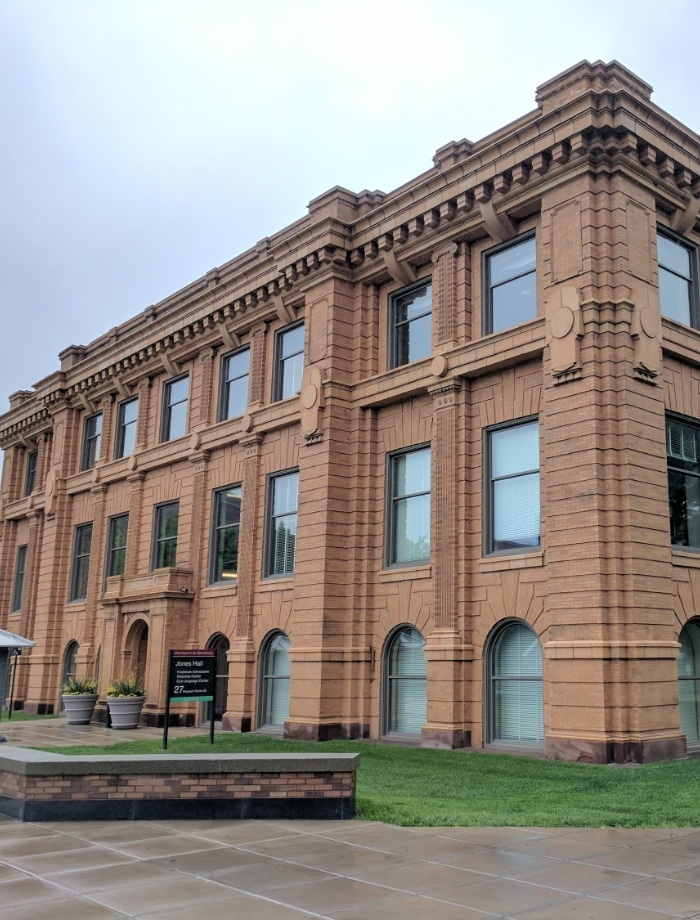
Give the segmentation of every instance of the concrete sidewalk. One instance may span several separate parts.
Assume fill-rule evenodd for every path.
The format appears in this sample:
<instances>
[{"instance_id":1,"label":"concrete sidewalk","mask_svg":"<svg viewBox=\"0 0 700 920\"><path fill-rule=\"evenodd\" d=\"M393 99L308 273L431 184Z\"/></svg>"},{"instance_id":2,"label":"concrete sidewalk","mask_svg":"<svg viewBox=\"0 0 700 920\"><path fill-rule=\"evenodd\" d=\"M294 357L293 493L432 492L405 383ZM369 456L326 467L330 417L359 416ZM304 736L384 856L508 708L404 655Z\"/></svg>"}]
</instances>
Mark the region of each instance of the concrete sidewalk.
<instances>
[{"instance_id":1,"label":"concrete sidewalk","mask_svg":"<svg viewBox=\"0 0 700 920\"><path fill-rule=\"evenodd\" d=\"M659 920L666 918L700 918L700 829L664 829L402 828L359 820L322 822L178 821L176 812L172 820L155 822L91 822L28 824L0 818L0 920L118 920L131 917L153 920L290 920L307 917L343 920L485 920L498 917L514 920ZM69 728L60 720L14 723L9 732L13 744L59 743L56 739L102 744L108 739L160 737L159 729L113 732L98 726ZM204 729L173 729L173 736Z\"/></svg>"}]
</instances>

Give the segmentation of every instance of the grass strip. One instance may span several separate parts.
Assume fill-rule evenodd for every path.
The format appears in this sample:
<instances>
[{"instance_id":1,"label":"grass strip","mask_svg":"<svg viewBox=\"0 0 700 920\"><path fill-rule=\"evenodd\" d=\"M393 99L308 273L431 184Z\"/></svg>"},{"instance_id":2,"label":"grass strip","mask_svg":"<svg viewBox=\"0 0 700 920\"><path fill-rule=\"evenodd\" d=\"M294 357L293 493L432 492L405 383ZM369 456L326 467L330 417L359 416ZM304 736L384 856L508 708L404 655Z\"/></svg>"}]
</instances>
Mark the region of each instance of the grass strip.
<instances>
[{"instance_id":1,"label":"grass strip","mask_svg":"<svg viewBox=\"0 0 700 920\"><path fill-rule=\"evenodd\" d=\"M700 759L664 762L637 767L599 766L545 760L521 756L468 751L443 751L366 742L335 741L321 744L287 741L254 734L219 733L212 748L204 736L191 736L170 740L167 754L196 753L331 753L358 753L362 756L357 782L358 817L406 826L651 827L700 826ZM138 741L107 746L47 747L41 749L64 754L144 754L163 753L159 741Z\"/></svg>"}]
</instances>

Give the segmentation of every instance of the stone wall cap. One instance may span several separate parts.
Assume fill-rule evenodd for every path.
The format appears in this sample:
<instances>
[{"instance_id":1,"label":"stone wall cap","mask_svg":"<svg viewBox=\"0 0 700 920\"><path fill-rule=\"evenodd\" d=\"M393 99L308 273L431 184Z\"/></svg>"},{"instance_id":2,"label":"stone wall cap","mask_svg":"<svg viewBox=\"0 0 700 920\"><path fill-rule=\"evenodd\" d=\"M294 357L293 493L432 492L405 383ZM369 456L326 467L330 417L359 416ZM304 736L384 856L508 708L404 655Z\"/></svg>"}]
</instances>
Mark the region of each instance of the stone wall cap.
<instances>
[{"instance_id":1,"label":"stone wall cap","mask_svg":"<svg viewBox=\"0 0 700 920\"><path fill-rule=\"evenodd\" d=\"M359 766L359 754L202 754L179 755L165 754L139 755L66 755L9 746L0 750L0 771L30 776L52 775L133 774L260 773L355 772Z\"/></svg>"}]
</instances>

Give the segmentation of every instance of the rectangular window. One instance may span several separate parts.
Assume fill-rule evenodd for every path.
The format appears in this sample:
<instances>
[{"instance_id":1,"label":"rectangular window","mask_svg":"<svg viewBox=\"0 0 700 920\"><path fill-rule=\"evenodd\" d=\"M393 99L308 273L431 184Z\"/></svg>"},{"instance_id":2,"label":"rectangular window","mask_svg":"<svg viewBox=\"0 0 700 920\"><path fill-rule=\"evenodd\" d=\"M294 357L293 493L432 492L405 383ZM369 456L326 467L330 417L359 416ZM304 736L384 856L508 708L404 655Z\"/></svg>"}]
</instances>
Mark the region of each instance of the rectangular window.
<instances>
[{"instance_id":1,"label":"rectangular window","mask_svg":"<svg viewBox=\"0 0 700 920\"><path fill-rule=\"evenodd\" d=\"M677 419L668 418L666 424L670 531L672 545L700 548L700 427L686 423Z\"/></svg>"},{"instance_id":2,"label":"rectangular window","mask_svg":"<svg viewBox=\"0 0 700 920\"><path fill-rule=\"evenodd\" d=\"M25 482L24 495L27 496L34 490L36 482L36 474L38 458L38 451L28 451L26 463Z\"/></svg>"},{"instance_id":3,"label":"rectangular window","mask_svg":"<svg viewBox=\"0 0 700 920\"><path fill-rule=\"evenodd\" d=\"M268 501L268 545L266 575L271 576L290 574L294 572L298 498L298 473L297 471L271 477L269 482Z\"/></svg>"},{"instance_id":4,"label":"rectangular window","mask_svg":"<svg viewBox=\"0 0 700 920\"><path fill-rule=\"evenodd\" d=\"M304 346L304 323L285 329L277 333L276 346L275 400L282 400L293 396L300 391L303 368Z\"/></svg>"},{"instance_id":5,"label":"rectangular window","mask_svg":"<svg viewBox=\"0 0 700 920\"><path fill-rule=\"evenodd\" d=\"M226 582L230 583L237 578L241 501L241 485L236 485L214 491L212 538L212 550L210 564L210 583Z\"/></svg>"},{"instance_id":6,"label":"rectangular window","mask_svg":"<svg viewBox=\"0 0 700 920\"><path fill-rule=\"evenodd\" d=\"M118 404L115 452L115 460L130 455L134 452L136 444L137 425L139 404L138 396Z\"/></svg>"},{"instance_id":7,"label":"rectangular window","mask_svg":"<svg viewBox=\"0 0 700 920\"><path fill-rule=\"evenodd\" d=\"M537 317L536 260L536 241L534 235L526 238L504 244L484 254L484 334L490 334L528 321Z\"/></svg>"},{"instance_id":8,"label":"rectangular window","mask_svg":"<svg viewBox=\"0 0 700 920\"><path fill-rule=\"evenodd\" d=\"M389 456L389 484L388 489L389 501L388 565L394 565L425 562L430 559L431 475L431 455L429 447L424 447Z\"/></svg>"},{"instance_id":9,"label":"rectangular window","mask_svg":"<svg viewBox=\"0 0 700 920\"><path fill-rule=\"evenodd\" d=\"M659 276L659 291L661 314L686 325L697 326L696 248L686 241L660 232L657 235L657 245Z\"/></svg>"},{"instance_id":10,"label":"rectangular window","mask_svg":"<svg viewBox=\"0 0 700 920\"><path fill-rule=\"evenodd\" d=\"M428 357L432 351L432 284L424 281L393 294L390 299L390 368L398 367Z\"/></svg>"},{"instance_id":11,"label":"rectangular window","mask_svg":"<svg viewBox=\"0 0 700 920\"><path fill-rule=\"evenodd\" d=\"M155 507L154 535L152 561L152 569L175 567L177 556L177 544L179 509L179 503L177 501Z\"/></svg>"},{"instance_id":12,"label":"rectangular window","mask_svg":"<svg viewBox=\"0 0 700 920\"><path fill-rule=\"evenodd\" d=\"M243 415L246 409L248 401L249 368L250 360L250 348L245 348L225 356L222 360L222 368L219 421L221 421Z\"/></svg>"},{"instance_id":13,"label":"rectangular window","mask_svg":"<svg viewBox=\"0 0 700 920\"><path fill-rule=\"evenodd\" d=\"M98 412L85 418L83 433L83 438L81 460L81 471L87 470L93 468L100 457L100 451L102 428L102 413Z\"/></svg>"},{"instance_id":14,"label":"rectangular window","mask_svg":"<svg viewBox=\"0 0 700 920\"><path fill-rule=\"evenodd\" d=\"M69 599L70 601L83 600L87 597L88 583L93 527L92 522L75 527Z\"/></svg>"},{"instance_id":15,"label":"rectangular window","mask_svg":"<svg viewBox=\"0 0 700 920\"><path fill-rule=\"evenodd\" d=\"M109 522L105 574L106 578L125 574L126 552L129 514L122 514L110 518Z\"/></svg>"},{"instance_id":16,"label":"rectangular window","mask_svg":"<svg viewBox=\"0 0 700 920\"><path fill-rule=\"evenodd\" d=\"M487 485L488 507L486 549L488 553L529 549L540 545L540 486L539 463L539 424L536 419L525 423L510 425L487 432Z\"/></svg>"},{"instance_id":17,"label":"rectangular window","mask_svg":"<svg viewBox=\"0 0 700 920\"><path fill-rule=\"evenodd\" d=\"M161 438L162 442L177 439L186 433L189 382L188 375L184 375L165 383L164 387Z\"/></svg>"},{"instance_id":18,"label":"rectangular window","mask_svg":"<svg viewBox=\"0 0 700 920\"><path fill-rule=\"evenodd\" d=\"M20 611L22 606L27 553L27 545L22 545L17 548L17 553L13 586L11 612Z\"/></svg>"}]
</instances>

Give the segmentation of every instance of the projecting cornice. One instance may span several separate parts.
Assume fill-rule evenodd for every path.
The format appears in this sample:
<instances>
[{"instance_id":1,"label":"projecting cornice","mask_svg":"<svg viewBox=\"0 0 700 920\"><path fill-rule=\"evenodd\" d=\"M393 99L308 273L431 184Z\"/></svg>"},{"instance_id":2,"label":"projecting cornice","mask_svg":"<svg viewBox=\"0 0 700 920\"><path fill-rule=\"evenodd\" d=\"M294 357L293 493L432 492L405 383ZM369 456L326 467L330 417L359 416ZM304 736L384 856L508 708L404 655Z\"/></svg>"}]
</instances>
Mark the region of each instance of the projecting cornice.
<instances>
[{"instance_id":1,"label":"projecting cornice","mask_svg":"<svg viewBox=\"0 0 700 920\"><path fill-rule=\"evenodd\" d=\"M238 346L249 329L259 322L293 322L310 285L330 271L361 283L410 282L436 249L451 243L489 237L497 244L517 234L519 221L538 211L542 194L586 169L626 169L649 187L674 230L687 234L700 216L700 139L650 102L650 86L620 65L583 62L537 88L538 109L477 142L462 140L443 145L435 154L433 168L388 195L379 191L354 193L341 188L331 189L310 202L308 215L132 319L87 346L72 346L61 354L61 373L48 378L35 394L21 394L0 422L0 444L7 444L24 425L61 403L86 406L110 392L124 398L143 374L173 373L204 345Z\"/></svg>"}]
</instances>

